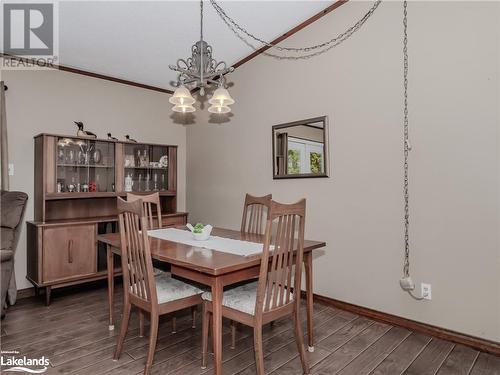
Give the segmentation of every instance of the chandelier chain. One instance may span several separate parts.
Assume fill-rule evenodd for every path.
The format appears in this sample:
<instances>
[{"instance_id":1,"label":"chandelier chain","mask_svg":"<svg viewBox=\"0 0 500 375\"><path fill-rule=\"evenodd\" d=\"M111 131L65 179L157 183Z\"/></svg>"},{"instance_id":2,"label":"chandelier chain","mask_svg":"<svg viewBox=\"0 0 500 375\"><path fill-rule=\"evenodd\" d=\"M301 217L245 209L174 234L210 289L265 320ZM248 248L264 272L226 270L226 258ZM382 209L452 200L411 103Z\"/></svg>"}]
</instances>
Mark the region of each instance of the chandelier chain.
<instances>
[{"instance_id":1,"label":"chandelier chain","mask_svg":"<svg viewBox=\"0 0 500 375\"><path fill-rule=\"evenodd\" d=\"M382 0L377 0L366 14L352 26L342 33L335 37L323 43L307 47L285 47L274 44L257 37L249 32L230 17L227 14L221 6L217 4L216 0L209 0L219 16L223 21L238 38L253 49L257 50L265 46L276 49L281 52L304 53L308 54L295 56L278 55L268 52L262 54L282 60L293 60L308 59L322 54L337 46L346 40L362 27L364 23L368 20L378 7ZM244 35L256 42L260 43L263 46L256 46L244 37ZM312 51L316 52L308 53Z\"/></svg>"},{"instance_id":2,"label":"chandelier chain","mask_svg":"<svg viewBox=\"0 0 500 375\"><path fill-rule=\"evenodd\" d=\"M200 40L203 40L203 0L200 0Z\"/></svg>"},{"instance_id":3,"label":"chandelier chain","mask_svg":"<svg viewBox=\"0 0 500 375\"><path fill-rule=\"evenodd\" d=\"M409 224L410 226L409 217L409 166L408 164L410 147L409 136L408 103L408 45L407 22L407 1L403 0L403 27L404 31L403 38L403 74L404 102L403 143L404 159L404 182L403 186L404 200L404 245L405 247L404 254L403 277L409 277L410 273L410 255Z\"/></svg>"}]
</instances>

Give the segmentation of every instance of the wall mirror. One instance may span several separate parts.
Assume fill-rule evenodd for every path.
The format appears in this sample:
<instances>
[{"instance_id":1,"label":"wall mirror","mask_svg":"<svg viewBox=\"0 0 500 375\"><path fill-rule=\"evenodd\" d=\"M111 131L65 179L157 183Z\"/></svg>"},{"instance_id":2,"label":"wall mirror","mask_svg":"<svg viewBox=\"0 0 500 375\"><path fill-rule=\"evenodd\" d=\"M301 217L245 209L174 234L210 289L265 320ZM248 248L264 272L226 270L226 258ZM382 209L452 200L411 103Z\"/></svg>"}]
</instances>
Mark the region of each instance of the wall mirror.
<instances>
[{"instance_id":1,"label":"wall mirror","mask_svg":"<svg viewBox=\"0 0 500 375\"><path fill-rule=\"evenodd\" d=\"M284 124L272 126L273 157L273 179L292 178L323 177L328 177L328 140L327 117L323 116Z\"/></svg>"}]
</instances>

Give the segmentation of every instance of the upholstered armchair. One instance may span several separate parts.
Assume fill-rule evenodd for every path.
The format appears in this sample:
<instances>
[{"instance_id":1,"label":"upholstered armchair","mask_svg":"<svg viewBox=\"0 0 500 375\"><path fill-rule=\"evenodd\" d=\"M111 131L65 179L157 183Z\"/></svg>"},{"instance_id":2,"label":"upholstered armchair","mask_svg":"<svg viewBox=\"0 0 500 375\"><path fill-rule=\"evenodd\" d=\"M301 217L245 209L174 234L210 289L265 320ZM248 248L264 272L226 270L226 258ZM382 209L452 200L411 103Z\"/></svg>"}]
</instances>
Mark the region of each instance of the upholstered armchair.
<instances>
[{"instance_id":1,"label":"upholstered armchair","mask_svg":"<svg viewBox=\"0 0 500 375\"><path fill-rule=\"evenodd\" d=\"M12 305L15 301L17 289L15 281L14 266L14 256L18 242L22 226L23 218L28 197L26 193L14 191L1 191L1 198L0 206L1 216L1 274L1 316L4 318L7 299Z\"/></svg>"}]
</instances>

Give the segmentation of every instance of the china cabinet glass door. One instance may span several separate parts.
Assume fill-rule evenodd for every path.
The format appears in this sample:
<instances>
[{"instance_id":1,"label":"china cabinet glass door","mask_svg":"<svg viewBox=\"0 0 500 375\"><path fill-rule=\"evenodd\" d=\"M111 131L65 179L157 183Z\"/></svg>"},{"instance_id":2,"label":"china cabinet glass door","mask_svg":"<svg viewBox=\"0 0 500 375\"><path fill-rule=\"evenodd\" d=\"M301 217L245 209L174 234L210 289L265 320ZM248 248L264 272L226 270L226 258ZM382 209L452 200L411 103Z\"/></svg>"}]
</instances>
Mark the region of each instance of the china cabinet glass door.
<instances>
[{"instance_id":1,"label":"china cabinet glass door","mask_svg":"<svg viewBox=\"0 0 500 375\"><path fill-rule=\"evenodd\" d=\"M124 148L124 183L123 190L126 192L139 192L168 191L168 147L164 146L137 144L126 144Z\"/></svg>"},{"instance_id":2,"label":"china cabinet glass door","mask_svg":"<svg viewBox=\"0 0 500 375\"><path fill-rule=\"evenodd\" d=\"M56 191L59 193L80 193L115 192L115 145L111 142L92 140L76 139L59 137L57 140L56 165Z\"/></svg>"}]
</instances>

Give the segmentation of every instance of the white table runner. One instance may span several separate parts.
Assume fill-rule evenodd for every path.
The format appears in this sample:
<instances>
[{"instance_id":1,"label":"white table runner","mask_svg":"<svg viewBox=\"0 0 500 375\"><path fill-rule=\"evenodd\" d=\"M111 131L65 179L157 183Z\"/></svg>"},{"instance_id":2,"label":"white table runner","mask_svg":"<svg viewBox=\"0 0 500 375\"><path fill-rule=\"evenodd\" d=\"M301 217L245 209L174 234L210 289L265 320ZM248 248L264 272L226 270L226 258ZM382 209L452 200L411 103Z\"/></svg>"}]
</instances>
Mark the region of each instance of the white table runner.
<instances>
[{"instance_id":1,"label":"white table runner","mask_svg":"<svg viewBox=\"0 0 500 375\"><path fill-rule=\"evenodd\" d=\"M172 228L167 228L163 229L149 230L148 235L156 238L184 244L192 246L244 256L249 256L262 253L263 249L263 244L214 236L210 236L209 240L202 241L194 240L190 231Z\"/></svg>"}]
</instances>

